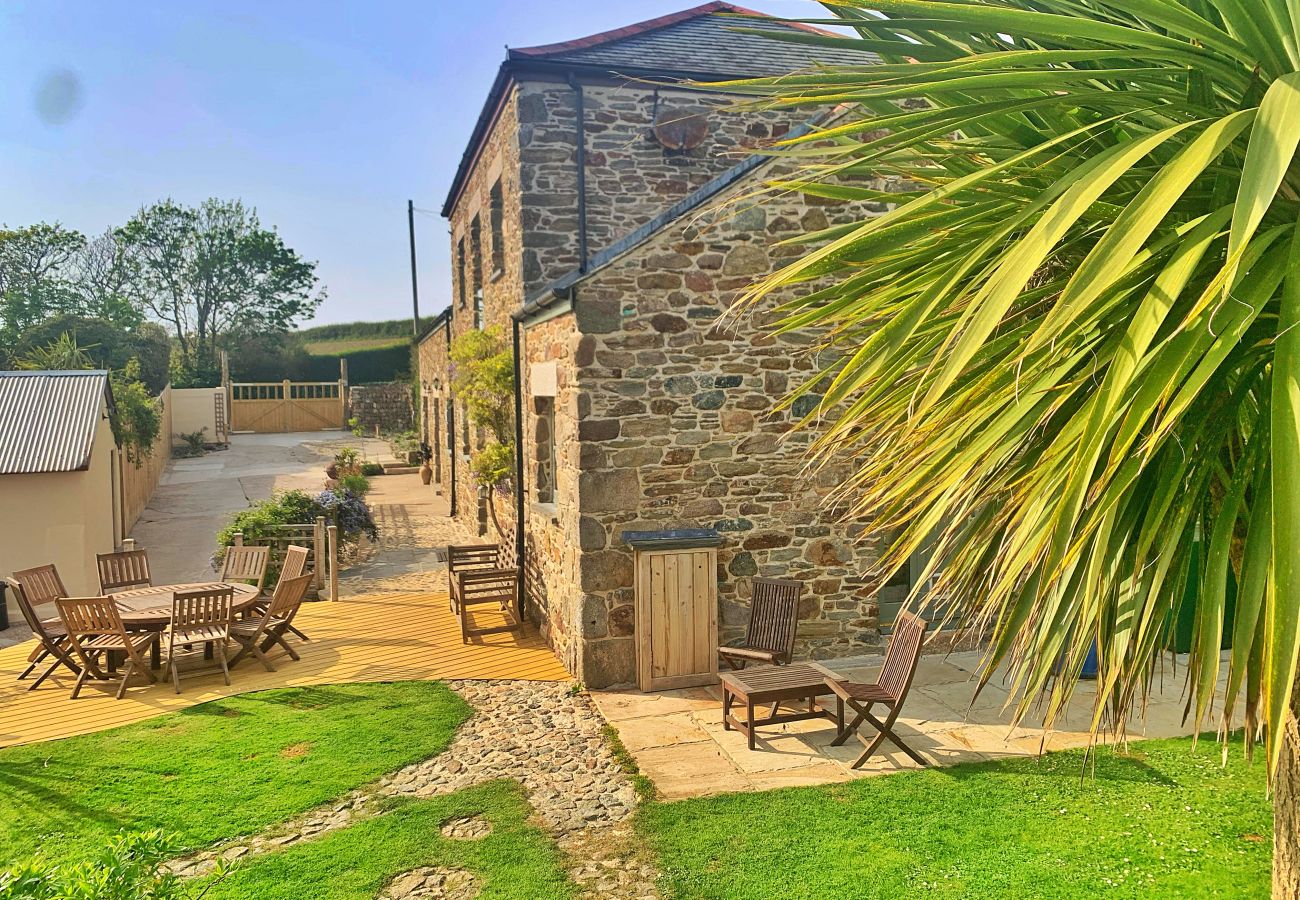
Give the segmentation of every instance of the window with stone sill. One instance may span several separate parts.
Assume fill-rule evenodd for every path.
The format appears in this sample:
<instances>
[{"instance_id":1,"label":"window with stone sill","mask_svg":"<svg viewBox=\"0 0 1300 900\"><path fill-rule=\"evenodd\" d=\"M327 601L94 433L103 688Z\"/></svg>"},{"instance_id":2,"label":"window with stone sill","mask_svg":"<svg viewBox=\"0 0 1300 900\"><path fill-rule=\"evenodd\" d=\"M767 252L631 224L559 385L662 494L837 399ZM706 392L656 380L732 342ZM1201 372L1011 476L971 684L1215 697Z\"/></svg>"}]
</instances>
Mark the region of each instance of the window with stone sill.
<instances>
[{"instance_id":1,"label":"window with stone sill","mask_svg":"<svg viewBox=\"0 0 1300 900\"><path fill-rule=\"evenodd\" d=\"M489 207L489 222L491 237L491 280L495 280L503 274L504 270L505 253L503 232L504 210L503 190L501 181L499 177L490 190Z\"/></svg>"},{"instance_id":2,"label":"window with stone sill","mask_svg":"<svg viewBox=\"0 0 1300 900\"><path fill-rule=\"evenodd\" d=\"M555 429L555 397L534 397L536 416L534 428L535 480L534 503L543 506L553 506L555 501L556 452Z\"/></svg>"},{"instance_id":3,"label":"window with stone sill","mask_svg":"<svg viewBox=\"0 0 1300 900\"><path fill-rule=\"evenodd\" d=\"M458 242L457 259L457 286L458 306L463 309L466 305L467 289L467 274L466 264L467 260L465 239L462 235Z\"/></svg>"}]
</instances>

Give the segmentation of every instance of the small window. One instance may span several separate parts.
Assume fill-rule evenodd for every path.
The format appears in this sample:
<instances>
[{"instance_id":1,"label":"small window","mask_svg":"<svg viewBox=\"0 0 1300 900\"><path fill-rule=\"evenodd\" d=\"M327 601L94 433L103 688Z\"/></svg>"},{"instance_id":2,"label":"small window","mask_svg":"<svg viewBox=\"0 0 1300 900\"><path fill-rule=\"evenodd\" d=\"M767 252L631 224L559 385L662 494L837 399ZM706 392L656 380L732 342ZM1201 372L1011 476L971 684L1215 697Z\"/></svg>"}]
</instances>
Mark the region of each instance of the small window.
<instances>
[{"instance_id":1,"label":"small window","mask_svg":"<svg viewBox=\"0 0 1300 900\"><path fill-rule=\"evenodd\" d=\"M483 328L483 296L482 275L483 265L481 223L480 216L476 214L471 223L470 235L471 253L471 282L473 297L473 327L478 330Z\"/></svg>"},{"instance_id":2,"label":"small window","mask_svg":"<svg viewBox=\"0 0 1300 900\"><path fill-rule=\"evenodd\" d=\"M463 453L468 456L471 452L470 433L470 426L468 413L466 405L462 403L462 439Z\"/></svg>"},{"instance_id":3,"label":"small window","mask_svg":"<svg viewBox=\"0 0 1300 900\"><path fill-rule=\"evenodd\" d=\"M504 209L503 188L499 178L493 185L490 191L489 220L491 235L491 251L492 277L496 279L504 270L505 253L503 231Z\"/></svg>"},{"instance_id":4,"label":"small window","mask_svg":"<svg viewBox=\"0 0 1300 900\"><path fill-rule=\"evenodd\" d=\"M555 502L556 445L555 434L555 397L535 397L534 402L536 411L535 434L535 465L536 503L551 504Z\"/></svg>"},{"instance_id":5,"label":"small window","mask_svg":"<svg viewBox=\"0 0 1300 900\"><path fill-rule=\"evenodd\" d=\"M463 309L466 305L467 289L466 247L463 235L458 241L457 264L457 284L458 306Z\"/></svg>"}]
</instances>

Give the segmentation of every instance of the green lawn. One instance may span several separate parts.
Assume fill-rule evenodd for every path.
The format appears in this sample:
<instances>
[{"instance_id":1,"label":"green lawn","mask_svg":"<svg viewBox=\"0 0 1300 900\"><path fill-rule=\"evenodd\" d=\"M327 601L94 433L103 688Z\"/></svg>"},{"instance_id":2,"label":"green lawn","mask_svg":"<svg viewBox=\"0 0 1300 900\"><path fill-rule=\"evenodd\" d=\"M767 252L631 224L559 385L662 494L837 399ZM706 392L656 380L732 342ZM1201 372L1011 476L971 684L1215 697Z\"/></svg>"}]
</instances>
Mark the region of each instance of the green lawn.
<instances>
[{"instance_id":1,"label":"green lawn","mask_svg":"<svg viewBox=\"0 0 1300 900\"><path fill-rule=\"evenodd\" d=\"M394 875L429 865L468 870L480 880L480 898L518 898L524 900L571 897L574 891L562 866L560 856L549 836L527 822L530 810L517 783L497 782L426 800L395 801L391 810L378 818L370 818L306 844L244 862L205 896L211 900L255 898L262 900L371 900ZM451 818L477 813L492 822L493 832L480 840L453 840L442 837L439 827Z\"/></svg>"},{"instance_id":2,"label":"green lawn","mask_svg":"<svg viewBox=\"0 0 1300 900\"><path fill-rule=\"evenodd\" d=\"M90 857L119 829L165 828L193 848L261 829L329 801L392 770L442 751L471 709L441 683L412 682L281 689L241 695L101 733L0 750L0 868L40 851L55 862Z\"/></svg>"},{"instance_id":3,"label":"green lawn","mask_svg":"<svg viewBox=\"0 0 1300 900\"><path fill-rule=\"evenodd\" d=\"M659 855L669 893L684 898L858 897L1072 898L1098 895L1120 897L1268 897L1271 859L1271 806L1265 796L1263 760L1246 765L1237 742L1226 768L1220 766L1219 746L1209 737L1192 753L1190 740L1142 741L1127 758L1103 749L1085 775L1080 752L1053 753L1041 760L1021 759L865 779L842 785L734 795L643 807L637 820L640 832Z\"/></svg>"}]
</instances>

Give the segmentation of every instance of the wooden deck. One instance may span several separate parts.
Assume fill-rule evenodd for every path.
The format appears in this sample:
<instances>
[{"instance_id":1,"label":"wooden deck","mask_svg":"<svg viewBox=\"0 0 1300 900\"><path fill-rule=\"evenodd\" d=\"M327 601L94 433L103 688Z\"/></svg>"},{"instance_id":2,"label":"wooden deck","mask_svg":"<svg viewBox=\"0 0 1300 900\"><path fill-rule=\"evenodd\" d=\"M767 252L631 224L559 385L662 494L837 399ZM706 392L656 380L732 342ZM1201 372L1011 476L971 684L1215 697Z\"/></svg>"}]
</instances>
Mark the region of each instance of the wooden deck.
<instances>
[{"instance_id":1,"label":"wooden deck","mask_svg":"<svg viewBox=\"0 0 1300 900\"><path fill-rule=\"evenodd\" d=\"M464 645L444 593L390 593L350 597L339 601L304 604L295 622L312 640L294 643L302 658L296 663L281 651L271 654L277 672L271 673L249 658L232 671L232 686L224 686L220 674L197 674L182 678L183 693L177 696L169 684L147 685L135 678L124 699L116 701L109 689L91 681L76 701L69 699L73 678L65 672L49 679L36 691L27 691L30 682L16 680L33 645L29 642L0 650L0 747L60 738L115 727L229 695L277 687L338 683L449 679L507 679L563 681L571 677L534 629L480 636ZM479 612L483 624L496 613Z\"/></svg>"}]
</instances>

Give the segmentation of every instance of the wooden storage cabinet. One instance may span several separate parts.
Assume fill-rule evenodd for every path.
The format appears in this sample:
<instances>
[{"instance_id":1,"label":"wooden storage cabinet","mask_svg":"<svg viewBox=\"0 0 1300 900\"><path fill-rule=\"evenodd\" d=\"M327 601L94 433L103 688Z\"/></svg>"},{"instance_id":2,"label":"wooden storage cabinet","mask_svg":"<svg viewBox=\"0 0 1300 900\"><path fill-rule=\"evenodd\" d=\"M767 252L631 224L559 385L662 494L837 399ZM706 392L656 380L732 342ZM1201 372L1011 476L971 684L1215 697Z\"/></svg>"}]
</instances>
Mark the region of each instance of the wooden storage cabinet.
<instances>
[{"instance_id":1,"label":"wooden storage cabinet","mask_svg":"<svg viewBox=\"0 0 1300 900\"><path fill-rule=\"evenodd\" d=\"M643 690L662 690L716 683L718 667L717 534L711 530L693 529L685 531L632 533L623 535L635 551L635 595L638 686Z\"/></svg>"}]
</instances>

